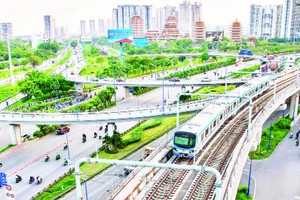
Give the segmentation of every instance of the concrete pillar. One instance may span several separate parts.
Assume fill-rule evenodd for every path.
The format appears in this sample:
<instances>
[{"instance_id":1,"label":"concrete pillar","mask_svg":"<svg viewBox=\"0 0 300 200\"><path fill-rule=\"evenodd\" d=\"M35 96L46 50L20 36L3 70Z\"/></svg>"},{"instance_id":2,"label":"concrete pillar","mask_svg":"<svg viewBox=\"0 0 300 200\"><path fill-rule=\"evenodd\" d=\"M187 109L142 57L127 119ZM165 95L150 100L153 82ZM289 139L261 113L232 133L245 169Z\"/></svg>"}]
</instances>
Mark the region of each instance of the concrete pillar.
<instances>
[{"instance_id":1,"label":"concrete pillar","mask_svg":"<svg viewBox=\"0 0 300 200\"><path fill-rule=\"evenodd\" d=\"M290 113L289 117L293 119L297 117L298 106L299 102L299 92L298 94L294 94L291 99L290 112Z\"/></svg>"},{"instance_id":2,"label":"concrete pillar","mask_svg":"<svg viewBox=\"0 0 300 200\"><path fill-rule=\"evenodd\" d=\"M129 90L131 89L128 87L124 87L125 91L125 98L127 98L131 96Z\"/></svg>"},{"instance_id":3,"label":"concrete pillar","mask_svg":"<svg viewBox=\"0 0 300 200\"><path fill-rule=\"evenodd\" d=\"M243 58L242 57L238 57L238 62L241 63Z\"/></svg>"},{"instance_id":4,"label":"concrete pillar","mask_svg":"<svg viewBox=\"0 0 300 200\"><path fill-rule=\"evenodd\" d=\"M83 93L83 84L75 84L76 92L79 93Z\"/></svg>"},{"instance_id":5,"label":"concrete pillar","mask_svg":"<svg viewBox=\"0 0 300 200\"><path fill-rule=\"evenodd\" d=\"M252 152L256 151L259 146L261 142L262 132L262 126L260 127L258 127L256 131L257 131L257 135L255 140L252 144L251 149L250 151Z\"/></svg>"},{"instance_id":6,"label":"concrete pillar","mask_svg":"<svg viewBox=\"0 0 300 200\"><path fill-rule=\"evenodd\" d=\"M20 124L11 124L9 125L10 129L10 133L11 139L13 145L17 145L22 143L21 138L21 128Z\"/></svg>"},{"instance_id":7,"label":"concrete pillar","mask_svg":"<svg viewBox=\"0 0 300 200\"><path fill-rule=\"evenodd\" d=\"M187 87L183 86L181 88L181 93L186 93L186 88Z\"/></svg>"}]
</instances>

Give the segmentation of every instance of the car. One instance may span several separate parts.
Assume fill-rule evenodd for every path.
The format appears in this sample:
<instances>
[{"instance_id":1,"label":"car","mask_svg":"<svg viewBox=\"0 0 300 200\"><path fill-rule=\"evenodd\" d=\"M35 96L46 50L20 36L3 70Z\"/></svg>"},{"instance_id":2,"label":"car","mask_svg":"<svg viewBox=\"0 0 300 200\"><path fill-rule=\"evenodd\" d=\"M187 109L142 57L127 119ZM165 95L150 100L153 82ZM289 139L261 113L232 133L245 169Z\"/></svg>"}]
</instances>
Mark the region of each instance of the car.
<instances>
[{"instance_id":1,"label":"car","mask_svg":"<svg viewBox=\"0 0 300 200\"><path fill-rule=\"evenodd\" d=\"M213 80L208 77L203 77L201 80L201 82L209 82Z\"/></svg>"},{"instance_id":2,"label":"car","mask_svg":"<svg viewBox=\"0 0 300 200\"><path fill-rule=\"evenodd\" d=\"M99 78L93 77L89 79L94 82L98 82L100 80L98 79Z\"/></svg>"},{"instance_id":3,"label":"car","mask_svg":"<svg viewBox=\"0 0 300 200\"><path fill-rule=\"evenodd\" d=\"M180 82L180 79L177 77L172 77L174 78L170 78L169 81L172 82Z\"/></svg>"},{"instance_id":4,"label":"car","mask_svg":"<svg viewBox=\"0 0 300 200\"><path fill-rule=\"evenodd\" d=\"M71 75L74 75L75 74L72 70L71 73Z\"/></svg>"},{"instance_id":5,"label":"car","mask_svg":"<svg viewBox=\"0 0 300 200\"><path fill-rule=\"evenodd\" d=\"M57 131L58 136L59 135L62 135L70 131L70 128L66 126L62 126L64 127L60 127Z\"/></svg>"},{"instance_id":6,"label":"car","mask_svg":"<svg viewBox=\"0 0 300 200\"><path fill-rule=\"evenodd\" d=\"M115 80L118 82L124 82L126 81L120 78L119 78Z\"/></svg>"}]
</instances>

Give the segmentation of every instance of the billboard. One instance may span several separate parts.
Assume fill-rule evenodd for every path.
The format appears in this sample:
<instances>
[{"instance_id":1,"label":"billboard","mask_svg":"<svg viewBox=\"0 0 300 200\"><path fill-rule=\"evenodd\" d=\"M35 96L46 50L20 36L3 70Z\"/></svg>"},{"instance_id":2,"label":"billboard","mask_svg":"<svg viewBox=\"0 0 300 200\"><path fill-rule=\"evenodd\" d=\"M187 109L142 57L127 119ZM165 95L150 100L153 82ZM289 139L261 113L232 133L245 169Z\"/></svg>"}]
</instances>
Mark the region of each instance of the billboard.
<instances>
[{"instance_id":1,"label":"billboard","mask_svg":"<svg viewBox=\"0 0 300 200\"><path fill-rule=\"evenodd\" d=\"M206 31L206 37L205 41L213 42L214 41L223 41L224 37L224 30L220 31Z\"/></svg>"},{"instance_id":2,"label":"billboard","mask_svg":"<svg viewBox=\"0 0 300 200\"><path fill-rule=\"evenodd\" d=\"M132 29L124 29L118 30L114 29L112 30L108 30L108 42L112 43L117 42L126 42L131 43L133 41L132 34Z\"/></svg>"},{"instance_id":3,"label":"billboard","mask_svg":"<svg viewBox=\"0 0 300 200\"><path fill-rule=\"evenodd\" d=\"M141 48L149 45L149 39L147 38L134 38L133 41L134 41L134 45L139 48Z\"/></svg>"}]
</instances>

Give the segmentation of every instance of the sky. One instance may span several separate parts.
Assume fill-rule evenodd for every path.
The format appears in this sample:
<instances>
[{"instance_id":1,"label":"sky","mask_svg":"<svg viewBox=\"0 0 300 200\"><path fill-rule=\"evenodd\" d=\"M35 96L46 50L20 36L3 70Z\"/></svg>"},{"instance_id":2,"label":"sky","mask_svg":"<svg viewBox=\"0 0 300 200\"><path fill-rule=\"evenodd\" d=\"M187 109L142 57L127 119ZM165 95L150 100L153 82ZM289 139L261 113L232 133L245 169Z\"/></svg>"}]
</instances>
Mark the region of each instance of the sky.
<instances>
[{"instance_id":1,"label":"sky","mask_svg":"<svg viewBox=\"0 0 300 200\"><path fill-rule=\"evenodd\" d=\"M161 7L167 5L177 6L184 0L102 0L24 0L0 0L1 9L0 14L0 23L5 22L11 22L13 27L13 35L28 35L41 33L44 29L43 20L43 15L53 15L56 19L57 26L67 26L70 33L79 33L80 20L98 19L103 18L105 19L112 18L112 9L117 7L117 5L127 4L148 5L153 5L154 8ZM208 25L229 25L236 19L242 22L243 27L247 28L249 23L250 7L251 4L266 5L276 5L281 4L284 0L202 0L202 20ZM190 1L195 3L195 0Z\"/></svg>"}]
</instances>

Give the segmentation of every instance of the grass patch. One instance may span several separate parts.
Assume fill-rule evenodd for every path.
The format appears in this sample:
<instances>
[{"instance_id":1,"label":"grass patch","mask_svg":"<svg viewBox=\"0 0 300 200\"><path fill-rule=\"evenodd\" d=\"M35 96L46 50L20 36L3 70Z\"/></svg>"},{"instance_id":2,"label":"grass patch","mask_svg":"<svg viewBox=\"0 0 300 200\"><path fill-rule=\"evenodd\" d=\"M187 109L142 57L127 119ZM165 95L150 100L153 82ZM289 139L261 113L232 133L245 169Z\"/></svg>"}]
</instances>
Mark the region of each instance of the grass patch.
<instances>
[{"instance_id":1,"label":"grass patch","mask_svg":"<svg viewBox=\"0 0 300 200\"><path fill-rule=\"evenodd\" d=\"M162 124L153 128L148 129L143 131L143 135L142 139L138 142L129 145L115 154L109 154L102 151L98 153L100 159L123 159L145 145L153 141L166 133L166 123L170 131L172 129L176 126L176 117L170 117L162 119ZM46 190L37 197L33 199L37 200L41 200L52 199L67 190L75 186L75 181L74 174L71 176L67 176L63 178ZM81 167L86 173L88 177L89 177L96 173L105 169L110 165L104 164L100 164L90 163L92 164L84 163ZM180 116L180 121L183 121L185 119L190 118L193 114L185 114ZM148 120L140 124L145 125L151 123L151 120ZM130 131L121 138L126 137L126 135L131 133Z\"/></svg>"},{"instance_id":2,"label":"grass patch","mask_svg":"<svg viewBox=\"0 0 300 200\"><path fill-rule=\"evenodd\" d=\"M10 149L16 145L9 144L11 145L9 145L6 147L0 150L0 154L1 154L6 151Z\"/></svg>"},{"instance_id":3,"label":"grass patch","mask_svg":"<svg viewBox=\"0 0 300 200\"><path fill-rule=\"evenodd\" d=\"M27 72L32 70L32 67L30 66L21 66L17 68L15 66L15 70L14 68L13 72L15 76L19 74ZM5 70L0 70L0 80L3 79L7 78L6 77L10 78L10 70L8 69L3 69Z\"/></svg>"},{"instance_id":4,"label":"grass patch","mask_svg":"<svg viewBox=\"0 0 300 200\"><path fill-rule=\"evenodd\" d=\"M223 94L225 91L225 86L205 86L207 87L203 87L195 91L194 94ZM193 96L189 99L194 100L208 98L207 96ZM236 89L236 86L234 85L228 85L227 87L227 91L230 91Z\"/></svg>"},{"instance_id":5,"label":"grass patch","mask_svg":"<svg viewBox=\"0 0 300 200\"><path fill-rule=\"evenodd\" d=\"M12 86L11 82L10 84L5 84L7 85L0 86L0 102L2 102L14 96L19 93L18 87L17 85L13 86Z\"/></svg>"},{"instance_id":6,"label":"grass patch","mask_svg":"<svg viewBox=\"0 0 300 200\"><path fill-rule=\"evenodd\" d=\"M253 199L252 196L247 196L248 185L247 187L247 185L243 185L239 187L236 197L236 200L251 200Z\"/></svg>"},{"instance_id":7,"label":"grass patch","mask_svg":"<svg viewBox=\"0 0 300 200\"><path fill-rule=\"evenodd\" d=\"M276 148L278 144L282 141L289 132L290 131L292 119L288 118L277 119L276 121L272 126L272 133L270 143L270 150L268 150L268 146L270 133L270 127L266 129L262 132L262 135L261 142L257 150L257 151L248 153L251 159L258 160L266 158L270 156Z\"/></svg>"},{"instance_id":8,"label":"grass patch","mask_svg":"<svg viewBox=\"0 0 300 200\"><path fill-rule=\"evenodd\" d=\"M101 72L103 68L101 66L93 65L90 65L86 66L81 70L80 75L83 76L96 76L97 71L101 70Z\"/></svg>"},{"instance_id":9,"label":"grass patch","mask_svg":"<svg viewBox=\"0 0 300 200\"><path fill-rule=\"evenodd\" d=\"M59 66L63 64L68 61L72 54L72 50L70 49L64 56L64 57L60 59L60 60L55 63L50 67L46 70L45 69L44 73L49 74L50 74Z\"/></svg>"},{"instance_id":10,"label":"grass patch","mask_svg":"<svg viewBox=\"0 0 300 200\"><path fill-rule=\"evenodd\" d=\"M84 85L83 91L84 89L84 91L95 90L99 89L101 86L97 85Z\"/></svg>"}]
</instances>

